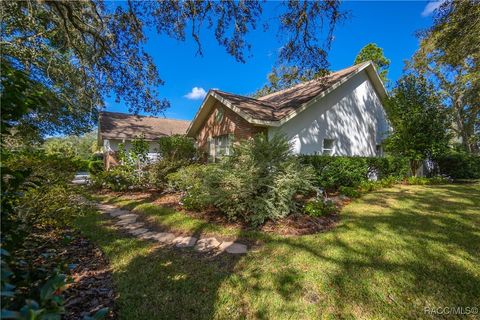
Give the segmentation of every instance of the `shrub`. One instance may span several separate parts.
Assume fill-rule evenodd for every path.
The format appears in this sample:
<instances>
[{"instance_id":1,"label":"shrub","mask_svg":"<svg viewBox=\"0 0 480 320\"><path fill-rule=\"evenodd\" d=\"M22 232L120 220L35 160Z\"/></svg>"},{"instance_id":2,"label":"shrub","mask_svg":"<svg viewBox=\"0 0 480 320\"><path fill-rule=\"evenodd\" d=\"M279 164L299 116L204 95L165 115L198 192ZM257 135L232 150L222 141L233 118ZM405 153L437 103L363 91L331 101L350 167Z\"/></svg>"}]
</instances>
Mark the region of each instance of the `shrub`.
<instances>
[{"instance_id":1,"label":"shrub","mask_svg":"<svg viewBox=\"0 0 480 320\"><path fill-rule=\"evenodd\" d=\"M193 139L180 135L173 135L171 136L159 138L159 151L161 155L161 159L155 163L150 168L150 177L152 184L159 188L164 188L168 182L167 176L179 170L180 168L185 167L195 162L198 158L196 149L194 145Z\"/></svg>"},{"instance_id":2,"label":"shrub","mask_svg":"<svg viewBox=\"0 0 480 320\"><path fill-rule=\"evenodd\" d=\"M304 211L307 215L314 217L317 217L327 215L334 214L338 211L333 201L329 200L324 201L322 200L314 200L316 201L312 201L305 204Z\"/></svg>"},{"instance_id":3,"label":"shrub","mask_svg":"<svg viewBox=\"0 0 480 320\"><path fill-rule=\"evenodd\" d=\"M480 179L480 156L478 155L469 154L465 152L452 151L444 155L436 157L435 161L438 165L439 171L441 175L445 175L450 177L453 179Z\"/></svg>"},{"instance_id":4,"label":"shrub","mask_svg":"<svg viewBox=\"0 0 480 320\"><path fill-rule=\"evenodd\" d=\"M341 187L349 187L356 188L363 182L368 181L369 177L374 175L379 179L383 179L387 177L403 177L407 175L408 171L408 161L402 158L384 157L385 158L375 157L336 157L319 155L300 156L302 163L311 165L315 168L317 186L328 191L336 191Z\"/></svg>"},{"instance_id":5,"label":"shrub","mask_svg":"<svg viewBox=\"0 0 480 320\"><path fill-rule=\"evenodd\" d=\"M435 176L430 178L422 177L415 177L411 176L413 177L409 177L404 181L409 185L433 185L446 184L450 182L450 180L444 177L440 176Z\"/></svg>"},{"instance_id":6,"label":"shrub","mask_svg":"<svg viewBox=\"0 0 480 320\"><path fill-rule=\"evenodd\" d=\"M275 136L269 139L264 135L258 135L252 139L242 141L233 147L233 156L225 157L218 163L205 166L192 166L185 168L174 174L169 176L171 183L185 192L184 202L189 206L202 207L213 205L219 209L232 219L241 218L255 226L261 224L267 219L278 219L296 211L300 206L301 201L296 196L308 193L313 191L313 169L309 166L302 166L296 157L291 155L290 146L283 137Z\"/></svg>"},{"instance_id":7,"label":"shrub","mask_svg":"<svg viewBox=\"0 0 480 320\"><path fill-rule=\"evenodd\" d=\"M99 188L106 188L115 191L124 191L130 189L142 189L148 186L148 174L144 171L140 169L136 169L128 165L119 165L114 167L107 171L102 171L92 176L93 186Z\"/></svg>"},{"instance_id":8,"label":"shrub","mask_svg":"<svg viewBox=\"0 0 480 320\"><path fill-rule=\"evenodd\" d=\"M88 170L91 174L96 175L103 171L104 171L104 164L103 160L91 160L88 165Z\"/></svg>"},{"instance_id":9,"label":"shrub","mask_svg":"<svg viewBox=\"0 0 480 320\"><path fill-rule=\"evenodd\" d=\"M351 198L355 198L360 196L360 192L356 190L356 189L352 187L347 187L343 186L339 188L339 193L343 195Z\"/></svg>"},{"instance_id":10,"label":"shrub","mask_svg":"<svg viewBox=\"0 0 480 320\"><path fill-rule=\"evenodd\" d=\"M185 208L192 210L200 210L206 208L214 203L213 197L215 188L217 187L215 182L219 180L216 176L218 165L214 164L194 164L181 168L176 172L168 175L167 179L171 187L174 189L183 191L182 203Z\"/></svg>"}]
</instances>

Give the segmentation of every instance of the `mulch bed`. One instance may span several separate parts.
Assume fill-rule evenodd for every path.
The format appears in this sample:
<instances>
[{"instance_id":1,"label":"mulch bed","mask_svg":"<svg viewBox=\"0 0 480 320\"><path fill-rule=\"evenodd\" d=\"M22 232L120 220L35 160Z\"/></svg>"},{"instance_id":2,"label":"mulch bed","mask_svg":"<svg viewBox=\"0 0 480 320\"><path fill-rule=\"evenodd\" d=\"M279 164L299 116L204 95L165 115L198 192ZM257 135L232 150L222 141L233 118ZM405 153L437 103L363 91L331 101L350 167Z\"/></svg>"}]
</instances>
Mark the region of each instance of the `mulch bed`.
<instances>
[{"instance_id":1,"label":"mulch bed","mask_svg":"<svg viewBox=\"0 0 480 320\"><path fill-rule=\"evenodd\" d=\"M240 221L232 221L220 212L214 209L210 209L202 211L193 211L187 210L180 205L181 193L161 193L156 191L138 192L112 192L104 191L103 194L127 200L131 200L142 201L164 207L169 207L183 212L192 217L201 219L224 226L240 228L246 230L252 230L252 227L245 223ZM339 214L333 214L320 217L312 217L305 214L294 214L276 221L268 221L263 225L257 229L264 232L278 234L286 236L304 235L327 231L333 228L339 220ZM342 207L351 201L347 199L339 199L338 196L332 195L338 207Z\"/></svg>"},{"instance_id":2,"label":"mulch bed","mask_svg":"<svg viewBox=\"0 0 480 320\"><path fill-rule=\"evenodd\" d=\"M66 313L63 318L68 320L81 319L86 315L92 315L97 311L105 307L109 308L109 312L105 319L116 319L114 305L115 293L113 285L112 276L107 260L101 250L85 238L76 233L74 240L65 247L63 253L65 259L74 265L70 275L73 280L64 293L65 301Z\"/></svg>"}]
</instances>

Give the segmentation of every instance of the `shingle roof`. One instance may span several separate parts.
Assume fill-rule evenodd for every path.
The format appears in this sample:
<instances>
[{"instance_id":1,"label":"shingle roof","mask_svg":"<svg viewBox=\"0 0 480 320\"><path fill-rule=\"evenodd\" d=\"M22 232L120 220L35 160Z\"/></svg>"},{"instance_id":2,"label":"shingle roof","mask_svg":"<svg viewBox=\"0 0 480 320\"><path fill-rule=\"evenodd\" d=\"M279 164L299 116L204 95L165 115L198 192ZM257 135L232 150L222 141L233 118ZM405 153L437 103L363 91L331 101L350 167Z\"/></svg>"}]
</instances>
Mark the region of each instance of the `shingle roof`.
<instances>
[{"instance_id":1,"label":"shingle roof","mask_svg":"<svg viewBox=\"0 0 480 320\"><path fill-rule=\"evenodd\" d=\"M100 112L99 121L99 134L101 139L134 139L142 136L147 140L155 140L163 136L167 136L175 134L185 134L187 129L190 125L190 121L178 120L154 117L146 116L140 116L128 114L112 112Z\"/></svg>"},{"instance_id":2,"label":"shingle roof","mask_svg":"<svg viewBox=\"0 0 480 320\"><path fill-rule=\"evenodd\" d=\"M256 99L248 97L225 92L217 90L211 90L234 105L250 116L255 119L269 121L277 121L283 118L317 96L345 78L354 73L366 63L362 63L330 74L324 77L319 78L296 85L287 89L276 92Z\"/></svg>"}]
</instances>

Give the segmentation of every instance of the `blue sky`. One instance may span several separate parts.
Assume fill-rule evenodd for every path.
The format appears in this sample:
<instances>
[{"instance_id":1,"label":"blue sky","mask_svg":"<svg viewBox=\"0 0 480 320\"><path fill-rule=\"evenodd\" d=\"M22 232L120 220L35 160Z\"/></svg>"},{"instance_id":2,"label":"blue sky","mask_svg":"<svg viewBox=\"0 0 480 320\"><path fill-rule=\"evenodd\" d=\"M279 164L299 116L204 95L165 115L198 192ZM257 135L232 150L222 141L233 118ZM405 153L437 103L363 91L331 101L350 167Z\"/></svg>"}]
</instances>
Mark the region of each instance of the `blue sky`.
<instances>
[{"instance_id":1,"label":"blue sky","mask_svg":"<svg viewBox=\"0 0 480 320\"><path fill-rule=\"evenodd\" d=\"M251 55L244 64L237 62L225 52L224 48L219 46L210 31L202 30L202 38L203 56L196 55L197 47L191 38L182 42L152 33L150 34L146 49L153 57L165 85L159 88L160 93L171 102L171 106L164 114L169 118L191 120L201 104L202 89L206 91L212 88L239 94L248 94L254 92L267 82L266 77L275 63L277 50L281 45L281 40L276 35L276 28L273 23L269 31L264 32L261 25L247 37L252 46ZM350 17L336 27L334 38L328 57L332 70L338 70L352 65L356 55L364 45L374 42L384 49L385 56L391 60L389 79L395 81L401 75L405 60L409 59L419 45L414 32L432 25L431 11L439 5L435 2L419 1L396 2L392 1L347 1L342 4L343 9L350 11ZM106 98L107 111L129 112L122 102L116 104L113 99ZM264 6L264 15L274 17L279 3L269 2Z\"/></svg>"}]
</instances>

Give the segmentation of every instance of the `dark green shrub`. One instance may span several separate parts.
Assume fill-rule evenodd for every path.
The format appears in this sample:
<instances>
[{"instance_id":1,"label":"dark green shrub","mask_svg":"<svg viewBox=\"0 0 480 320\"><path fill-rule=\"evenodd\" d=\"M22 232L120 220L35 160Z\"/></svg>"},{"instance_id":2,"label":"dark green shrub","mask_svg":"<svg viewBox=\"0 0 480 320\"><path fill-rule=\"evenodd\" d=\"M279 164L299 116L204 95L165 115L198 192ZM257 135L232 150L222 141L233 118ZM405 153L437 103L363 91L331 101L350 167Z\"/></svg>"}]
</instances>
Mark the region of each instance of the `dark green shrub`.
<instances>
[{"instance_id":1,"label":"dark green shrub","mask_svg":"<svg viewBox=\"0 0 480 320\"><path fill-rule=\"evenodd\" d=\"M100 173L100 172L104 171L104 164L103 160L93 160L89 162L88 166L88 170L91 174L95 175Z\"/></svg>"},{"instance_id":2,"label":"dark green shrub","mask_svg":"<svg viewBox=\"0 0 480 320\"><path fill-rule=\"evenodd\" d=\"M349 187L341 186L339 189L340 194L351 198L355 198L360 196L360 192L356 189L353 187Z\"/></svg>"},{"instance_id":3,"label":"dark green shrub","mask_svg":"<svg viewBox=\"0 0 480 320\"><path fill-rule=\"evenodd\" d=\"M193 139L182 135L173 135L171 136L159 138L159 151L161 155L161 159L159 160L150 167L150 179L153 185L158 188L164 188L167 186L168 182L167 176L172 173L197 161L197 153Z\"/></svg>"},{"instance_id":4,"label":"dark green shrub","mask_svg":"<svg viewBox=\"0 0 480 320\"><path fill-rule=\"evenodd\" d=\"M324 201L322 200L315 200L317 201L312 201L305 204L304 211L307 215L314 217L317 217L326 215L335 214L338 210L335 205L333 201L329 200Z\"/></svg>"},{"instance_id":5,"label":"dark green shrub","mask_svg":"<svg viewBox=\"0 0 480 320\"><path fill-rule=\"evenodd\" d=\"M448 153L441 156L436 157L435 161L438 165L439 171L441 175L447 176L453 179L480 179L480 156L457 151L452 151Z\"/></svg>"},{"instance_id":6,"label":"dark green shrub","mask_svg":"<svg viewBox=\"0 0 480 320\"><path fill-rule=\"evenodd\" d=\"M444 177L440 176L435 176L430 178L422 177L415 177L411 176L413 177L409 177L404 181L409 185L437 185L450 183L450 180Z\"/></svg>"},{"instance_id":7,"label":"dark green shrub","mask_svg":"<svg viewBox=\"0 0 480 320\"><path fill-rule=\"evenodd\" d=\"M218 164L194 164L182 168L175 172L168 175L167 180L172 188L183 192L182 205L186 208L192 210L201 210L213 205L214 203L214 187L215 189L219 178L215 176L218 172Z\"/></svg>"},{"instance_id":8,"label":"dark green shrub","mask_svg":"<svg viewBox=\"0 0 480 320\"><path fill-rule=\"evenodd\" d=\"M136 190L145 188L149 186L148 181L148 175L146 171L140 170L135 169L128 165L118 165L113 167L107 171L102 171L92 176L92 182L94 187L99 188L104 188L109 189L115 191L123 191L135 189Z\"/></svg>"},{"instance_id":9,"label":"dark green shrub","mask_svg":"<svg viewBox=\"0 0 480 320\"><path fill-rule=\"evenodd\" d=\"M305 156L300 156L302 163L312 165L315 170L316 176L316 183L319 187L328 191L336 191L341 187L349 187L356 188L363 182L368 181L370 176L375 176L379 179L383 179L387 177L403 177L407 175L409 170L408 161L402 158L386 157L337 157L318 155L309 155Z\"/></svg>"}]
</instances>

